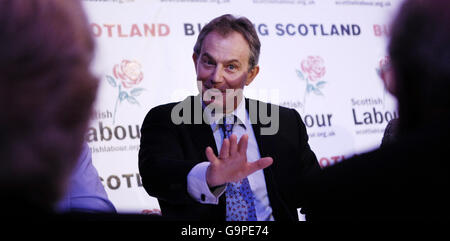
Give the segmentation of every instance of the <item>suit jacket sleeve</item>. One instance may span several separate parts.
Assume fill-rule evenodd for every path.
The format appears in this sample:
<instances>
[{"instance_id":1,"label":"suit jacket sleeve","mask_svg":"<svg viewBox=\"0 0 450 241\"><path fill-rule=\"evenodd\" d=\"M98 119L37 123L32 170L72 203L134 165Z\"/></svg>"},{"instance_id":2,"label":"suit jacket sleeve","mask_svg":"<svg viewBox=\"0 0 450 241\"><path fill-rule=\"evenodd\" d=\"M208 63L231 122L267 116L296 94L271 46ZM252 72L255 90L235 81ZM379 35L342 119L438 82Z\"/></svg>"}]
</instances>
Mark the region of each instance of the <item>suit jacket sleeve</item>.
<instances>
[{"instance_id":1,"label":"suit jacket sleeve","mask_svg":"<svg viewBox=\"0 0 450 241\"><path fill-rule=\"evenodd\" d=\"M259 145L262 156L270 156L274 159L274 163L270 167L265 169L267 187L275 220L298 220L297 213L297 208L303 208L305 201L305 197L304 193L305 185L303 178L306 174L320 169L315 155L308 143L308 137L306 128L298 112L294 109L289 109L284 107L280 107L279 112L279 130L275 136L267 136L261 135Z\"/></svg>"},{"instance_id":2,"label":"suit jacket sleeve","mask_svg":"<svg viewBox=\"0 0 450 241\"><path fill-rule=\"evenodd\" d=\"M309 146L308 142L309 136L308 138L307 130L299 114L296 110L292 110L294 113L297 125L298 134L299 140L299 150L297 154L300 161L301 166L299 170L301 170L298 175L299 179L296 180L297 186L295 187L299 190L303 190L305 189L305 185L303 177L309 175L316 172L320 170L320 167L318 162L316 156ZM297 193L302 194L295 196L297 200L293 200L297 203L297 207L302 207L304 203L303 201L304 199L303 194L301 191Z\"/></svg>"},{"instance_id":3,"label":"suit jacket sleeve","mask_svg":"<svg viewBox=\"0 0 450 241\"><path fill-rule=\"evenodd\" d=\"M296 110L293 110L295 114L296 119L297 119L299 134L300 142L299 142L302 146L301 145L300 159L302 160L303 166L304 174L306 174L309 172L316 171L320 170L320 167L316 157L314 153L311 149L308 143L308 139L309 139L306 128L300 116Z\"/></svg>"},{"instance_id":4,"label":"suit jacket sleeve","mask_svg":"<svg viewBox=\"0 0 450 241\"><path fill-rule=\"evenodd\" d=\"M153 108L147 115L143 123L141 130L141 141L139 155L139 169L142 179L144 187L148 193L162 201L174 204L183 204L195 202L189 195L187 191L187 176L190 170L196 165L198 161L184 159L183 146L182 140L177 132L176 127L171 120L171 113L172 105L164 105Z\"/></svg>"}]
</instances>

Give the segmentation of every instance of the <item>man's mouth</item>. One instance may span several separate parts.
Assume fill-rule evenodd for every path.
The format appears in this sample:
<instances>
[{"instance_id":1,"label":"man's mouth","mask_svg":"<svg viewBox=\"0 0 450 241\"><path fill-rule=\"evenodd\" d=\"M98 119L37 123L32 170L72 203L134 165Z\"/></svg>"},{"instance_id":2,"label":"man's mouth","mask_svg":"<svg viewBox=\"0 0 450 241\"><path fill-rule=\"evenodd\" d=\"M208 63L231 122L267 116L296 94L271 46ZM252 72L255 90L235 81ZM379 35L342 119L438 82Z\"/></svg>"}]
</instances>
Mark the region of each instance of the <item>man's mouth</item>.
<instances>
[{"instance_id":1,"label":"man's mouth","mask_svg":"<svg viewBox=\"0 0 450 241\"><path fill-rule=\"evenodd\" d=\"M207 91L211 93L219 93L226 94L226 89L221 89L210 87L212 88L206 87L205 86L205 91Z\"/></svg>"}]
</instances>

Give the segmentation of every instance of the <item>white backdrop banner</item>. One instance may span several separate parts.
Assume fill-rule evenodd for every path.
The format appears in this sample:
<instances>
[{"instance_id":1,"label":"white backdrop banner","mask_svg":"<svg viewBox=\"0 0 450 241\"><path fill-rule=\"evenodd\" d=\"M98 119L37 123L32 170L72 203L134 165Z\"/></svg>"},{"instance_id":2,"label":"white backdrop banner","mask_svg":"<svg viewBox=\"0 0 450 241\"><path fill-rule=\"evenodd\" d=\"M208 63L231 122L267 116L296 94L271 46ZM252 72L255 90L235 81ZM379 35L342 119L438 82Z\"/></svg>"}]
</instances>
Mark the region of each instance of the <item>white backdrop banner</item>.
<instances>
[{"instance_id":1,"label":"white backdrop banner","mask_svg":"<svg viewBox=\"0 0 450 241\"><path fill-rule=\"evenodd\" d=\"M159 207L157 200L147 194L143 187L138 168L138 155L141 125L146 114L153 106L181 100L187 96L197 94L196 79L192 55L195 42L201 27L217 16L228 13L247 17L254 23L262 44L260 58L260 73L252 84L244 90L245 96L295 109L300 113L308 131L309 142L321 166L332 165L356 154L379 147L386 123L397 115L395 100L385 90L378 74L380 64L385 60L389 21L400 4L400 0L204 0L85 0L84 4L97 42L97 55L93 69L101 79L101 85L96 105L95 119L91 122L87 138L92 152L93 160L110 199L120 212L144 213Z\"/></svg>"}]
</instances>

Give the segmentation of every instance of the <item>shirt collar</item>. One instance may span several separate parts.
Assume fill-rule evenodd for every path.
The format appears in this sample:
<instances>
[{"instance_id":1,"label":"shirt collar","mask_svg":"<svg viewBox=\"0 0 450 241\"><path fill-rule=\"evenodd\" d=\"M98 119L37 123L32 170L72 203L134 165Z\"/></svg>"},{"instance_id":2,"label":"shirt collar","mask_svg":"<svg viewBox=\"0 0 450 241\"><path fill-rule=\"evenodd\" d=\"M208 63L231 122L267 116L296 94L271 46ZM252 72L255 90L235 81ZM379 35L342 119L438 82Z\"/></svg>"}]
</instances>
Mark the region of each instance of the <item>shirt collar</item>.
<instances>
[{"instance_id":1,"label":"shirt collar","mask_svg":"<svg viewBox=\"0 0 450 241\"><path fill-rule=\"evenodd\" d=\"M245 99L244 97L237 107L233 112L226 115L226 116L230 116L233 115L237 117L237 123L247 129L248 122L247 121L247 112L245 108ZM211 125L213 129L214 130L220 126L218 126L222 121L223 115L214 115L209 111L204 109L208 107L206 107L201 98L200 99L204 110L204 116L209 119L208 120L208 121Z\"/></svg>"}]
</instances>

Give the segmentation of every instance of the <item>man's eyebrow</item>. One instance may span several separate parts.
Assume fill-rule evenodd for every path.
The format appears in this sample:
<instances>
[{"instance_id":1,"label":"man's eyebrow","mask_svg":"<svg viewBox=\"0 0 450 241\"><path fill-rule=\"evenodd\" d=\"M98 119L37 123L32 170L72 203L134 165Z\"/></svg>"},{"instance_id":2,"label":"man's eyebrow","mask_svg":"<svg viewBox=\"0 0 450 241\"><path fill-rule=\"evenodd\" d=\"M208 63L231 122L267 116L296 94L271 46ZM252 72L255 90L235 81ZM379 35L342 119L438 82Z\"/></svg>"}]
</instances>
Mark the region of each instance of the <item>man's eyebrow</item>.
<instances>
[{"instance_id":1,"label":"man's eyebrow","mask_svg":"<svg viewBox=\"0 0 450 241\"><path fill-rule=\"evenodd\" d=\"M211 59L215 59L208 53L206 52L204 53L203 53L201 57L206 57Z\"/></svg>"},{"instance_id":2,"label":"man's eyebrow","mask_svg":"<svg viewBox=\"0 0 450 241\"><path fill-rule=\"evenodd\" d=\"M202 57L206 57L210 59L215 60L215 58L207 52L205 52L200 56ZM238 64L242 63L237 59L230 59L232 60L227 60L226 63L228 63L237 62Z\"/></svg>"},{"instance_id":3,"label":"man's eyebrow","mask_svg":"<svg viewBox=\"0 0 450 241\"><path fill-rule=\"evenodd\" d=\"M241 64L241 62L240 61L236 59L232 59L232 60L227 61L227 63L231 63L236 62L237 64Z\"/></svg>"}]
</instances>

